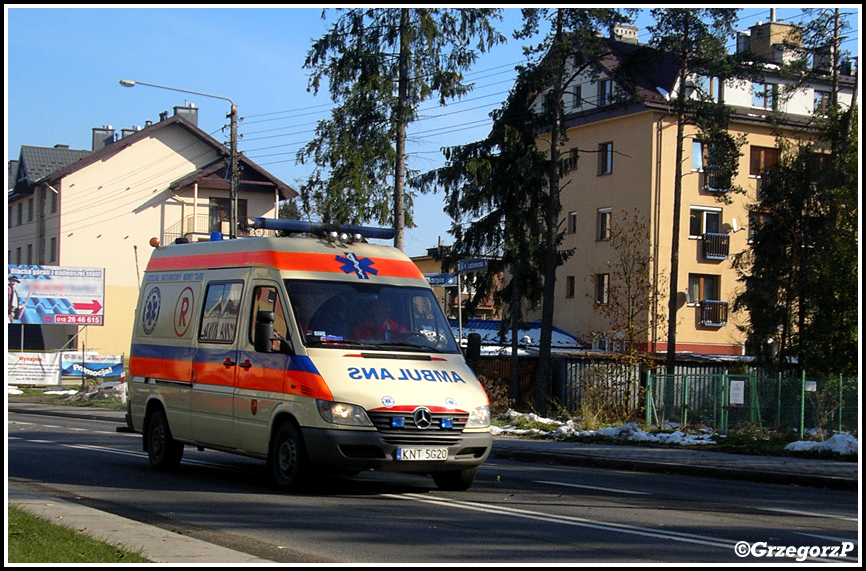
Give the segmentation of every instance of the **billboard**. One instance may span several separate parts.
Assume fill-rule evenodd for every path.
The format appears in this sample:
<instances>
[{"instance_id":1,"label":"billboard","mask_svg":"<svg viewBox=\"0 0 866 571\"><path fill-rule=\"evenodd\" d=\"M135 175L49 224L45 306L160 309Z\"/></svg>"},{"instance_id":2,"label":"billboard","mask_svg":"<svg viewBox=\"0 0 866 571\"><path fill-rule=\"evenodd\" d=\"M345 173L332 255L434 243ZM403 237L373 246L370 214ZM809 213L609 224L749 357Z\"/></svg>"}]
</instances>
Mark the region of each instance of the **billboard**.
<instances>
[{"instance_id":1,"label":"billboard","mask_svg":"<svg viewBox=\"0 0 866 571\"><path fill-rule=\"evenodd\" d=\"M54 324L69 325L103 325L104 313L104 268L91 268L48 266L11 265L7 265L7 323L35 324L48 325Z\"/></svg>"}]
</instances>

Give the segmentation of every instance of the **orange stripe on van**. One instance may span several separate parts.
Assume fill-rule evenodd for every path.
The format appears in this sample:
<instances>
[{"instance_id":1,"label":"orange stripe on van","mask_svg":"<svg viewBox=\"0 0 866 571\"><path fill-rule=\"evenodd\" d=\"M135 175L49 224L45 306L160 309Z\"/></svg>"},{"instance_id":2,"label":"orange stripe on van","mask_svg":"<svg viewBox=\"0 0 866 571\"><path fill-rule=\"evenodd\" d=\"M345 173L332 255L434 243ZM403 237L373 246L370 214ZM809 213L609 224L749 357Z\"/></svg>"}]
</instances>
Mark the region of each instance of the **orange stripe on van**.
<instances>
[{"instance_id":1,"label":"orange stripe on van","mask_svg":"<svg viewBox=\"0 0 866 571\"><path fill-rule=\"evenodd\" d=\"M141 377L150 377L175 380L186 382L191 381L191 363L188 361L182 361L144 357L130 356L130 375Z\"/></svg>"},{"instance_id":2,"label":"orange stripe on van","mask_svg":"<svg viewBox=\"0 0 866 571\"><path fill-rule=\"evenodd\" d=\"M337 254L280 252L272 250L253 251L168 257L152 257L147 267L147 271L160 271L206 269L251 266L271 267L284 271L299 271L333 273L346 273L342 268L344 264L337 260ZM405 260L384 258L370 258L378 276L423 279L423 274L413 262Z\"/></svg>"}]
</instances>

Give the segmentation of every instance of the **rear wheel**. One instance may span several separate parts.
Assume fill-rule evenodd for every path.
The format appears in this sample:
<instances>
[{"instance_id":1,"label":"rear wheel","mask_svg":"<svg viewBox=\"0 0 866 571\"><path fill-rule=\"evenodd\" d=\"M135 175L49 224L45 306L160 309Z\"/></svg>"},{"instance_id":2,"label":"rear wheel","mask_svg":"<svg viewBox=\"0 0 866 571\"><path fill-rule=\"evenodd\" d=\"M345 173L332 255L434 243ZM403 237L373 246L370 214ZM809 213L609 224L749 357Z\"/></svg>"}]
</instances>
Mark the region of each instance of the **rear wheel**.
<instances>
[{"instance_id":1,"label":"rear wheel","mask_svg":"<svg viewBox=\"0 0 866 571\"><path fill-rule=\"evenodd\" d=\"M474 481L477 471L477 467L458 470L438 472L432 474L433 480L439 489L450 491L465 491L470 487Z\"/></svg>"},{"instance_id":2,"label":"rear wheel","mask_svg":"<svg viewBox=\"0 0 866 571\"><path fill-rule=\"evenodd\" d=\"M278 487L288 490L296 489L304 483L309 475L310 467L299 429L292 422L284 422L277 430L272 441L269 456L269 461L274 479Z\"/></svg>"},{"instance_id":3,"label":"rear wheel","mask_svg":"<svg viewBox=\"0 0 866 571\"><path fill-rule=\"evenodd\" d=\"M157 410L152 415L148 425L147 435L148 439L148 455L151 465L158 470L173 470L177 468L181 461L183 453L183 444L173 439L165 413L161 410Z\"/></svg>"}]
</instances>

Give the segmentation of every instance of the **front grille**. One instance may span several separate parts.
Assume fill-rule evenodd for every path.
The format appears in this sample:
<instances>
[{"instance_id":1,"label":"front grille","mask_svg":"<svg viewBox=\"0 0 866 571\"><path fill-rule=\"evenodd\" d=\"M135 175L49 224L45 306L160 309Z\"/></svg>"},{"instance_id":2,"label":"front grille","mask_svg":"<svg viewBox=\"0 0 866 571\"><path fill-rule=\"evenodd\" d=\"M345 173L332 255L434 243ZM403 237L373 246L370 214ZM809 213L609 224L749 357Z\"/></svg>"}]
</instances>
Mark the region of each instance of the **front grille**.
<instances>
[{"instance_id":1,"label":"front grille","mask_svg":"<svg viewBox=\"0 0 866 571\"><path fill-rule=\"evenodd\" d=\"M450 446L460 442L463 429L467 421L466 412L461 416L451 413L432 413L432 423L427 429L418 428L413 419L412 411L375 411L367 414L385 442L396 445L427 445ZM402 418L402 426L394 426L393 418ZM451 427L447 427L450 421Z\"/></svg>"}]
</instances>

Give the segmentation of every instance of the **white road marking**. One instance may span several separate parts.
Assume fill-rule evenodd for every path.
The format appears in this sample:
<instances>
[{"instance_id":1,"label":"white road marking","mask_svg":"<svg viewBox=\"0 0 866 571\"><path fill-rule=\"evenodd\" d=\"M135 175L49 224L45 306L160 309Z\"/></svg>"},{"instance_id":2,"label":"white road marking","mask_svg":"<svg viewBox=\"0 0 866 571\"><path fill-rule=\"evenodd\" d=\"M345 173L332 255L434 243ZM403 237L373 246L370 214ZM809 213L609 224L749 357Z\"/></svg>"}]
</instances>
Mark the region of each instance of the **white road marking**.
<instances>
[{"instance_id":1,"label":"white road marking","mask_svg":"<svg viewBox=\"0 0 866 571\"><path fill-rule=\"evenodd\" d=\"M641 495L650 495L649 493L645 492L610 488L576 484L552 481L535 481L535 483L545 484L568 487L580 488L624 494Z\"/></svg>"},{"instance_id":2,"label":"white road marking","mask_svg":"<svg viewBox=\"0 0 866 571\"><path fill-rule=\"evenodd\" d=\"M844 516L814 512L810 512L777 508L773 508L757 507L758 510L782 513L792 515L797 515L811 517L816 517L836 519L846 521L852 521L856 522L860 519Z\"/></svg>"}]
</instances>

